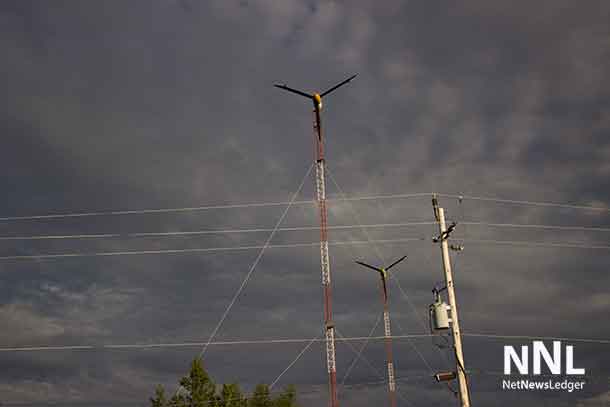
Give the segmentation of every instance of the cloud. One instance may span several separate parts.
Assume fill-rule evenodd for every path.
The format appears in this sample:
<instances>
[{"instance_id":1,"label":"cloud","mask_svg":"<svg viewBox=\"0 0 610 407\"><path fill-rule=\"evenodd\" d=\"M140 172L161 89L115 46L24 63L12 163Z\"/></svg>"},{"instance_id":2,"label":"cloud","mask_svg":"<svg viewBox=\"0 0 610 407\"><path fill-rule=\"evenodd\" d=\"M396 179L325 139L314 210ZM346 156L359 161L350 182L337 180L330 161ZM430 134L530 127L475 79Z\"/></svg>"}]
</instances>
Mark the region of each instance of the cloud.
<instances>
[{"instance_id":1,"label":"cloud","mask_svg":"<svg viewBox=\"0 0 610 407\"><path fill-rule=\"evenodd\" d=\"M271 87L277 81L308 90L324 89L354 71L359 78L325 100L323 115L329 172L348 196L439 192L608 207L609 91L604 75L609 59L608 6L544 1L503 4L472 0L450 6L429 2L383 2L219 1L208 3L162 0L139 7L113 4L45 8L24 2L0 6L2 67L7 86L0 98L0 125L6 142L0 152L5 194L0 206L2 216L104 210L179 207L240 202L275 202L289 199L312 160L310 103ZM246 251L195 255L147 255L11 262L0 263L0 323L7 327L0 336L1 346L206 341L259 252ZM607 245L606 232L549 231L463 226L460 221L602 226L610 221L609 213L440 198L450 218L460 222L456 236L467 248L453 257L464 332L528 335L609 337L608 327L600 323L608 311L606 250L502 246L471 239L544 241ZM57 400L146 400L157 382L171 385L200 349L160 351L21 354L0 354L2 393L8 401ZM371 238L424 238L409 244L333 246L331 252L336 324L345 335L367 335L379 312L376 280L353 266L355 258L377 263L408 254L396 275L418 314L393 283L389 290L396 333L426 333L426 310L432 299L430 289L442 279L438 248L430 243L434 226L368 229ZM323 303L318 248L268 249L220 330L218 338L312 337L320 333ZM183 212L179 213L77 218L39 222L0 222L1 236L172 231L274 227L282 207ZM1 255L263 245L268 233L186 237L3 241ZM271 382L299 352L298 346L212 348L205 362L218 381ZM429 195L418 198L329 204L329 221L335 225L433 220ZM323 347L312 349L282 378L304 390L326 388ZM539 405L548 395L499 393L496 378L472 377L474 398L502 405ZM500 370L502 342L465 338L467 366ZM424 379L403 389L413 404L449 402L451 394ZM402 378L420 374L428 368L407 343L396 343L396 363ZM607 377L607 356L592 344L577 347L578 363ZM317 225L317 210L312 205L299 205L289 210L283 226ZM343 390L346 402L386 402L382 385ZM316 231L276 233L272 244L316 242L320 235ZM431 341L415 343L433 369L448 368ZM595 400L607 393L607 383L593 383L577 398ZM330 231L331 240L364 240L367 235L358 230ZM373 343L364 355L383 370L383 348ZM379 379L367 366L358 366L352 380L366 382ZM340 344L337 358L343 373L353 354ZM315 189L310 176L297 200L312 198ZM326 400L325 390L302 395L314 404ZM328 194L337 197L341 191L328 179ZM569 405L578 402L561 395L559 401Z\"/></svg>"},{"instance_id":2,"label":"cloud","mask_svg":"<svg viewBox=\"0 0 610 407\"><path fill-rule=\"evenodd\" d=\"M44 340L64 333L65 329L62 325L61 321L51 318L46 318L38 313L27 304L11 303L0 307L0 317L6 325L7 329L3 331L1 339L3 343L8 343L19 344L24 342L39 339Z\"/></svg>"}]
</instances>

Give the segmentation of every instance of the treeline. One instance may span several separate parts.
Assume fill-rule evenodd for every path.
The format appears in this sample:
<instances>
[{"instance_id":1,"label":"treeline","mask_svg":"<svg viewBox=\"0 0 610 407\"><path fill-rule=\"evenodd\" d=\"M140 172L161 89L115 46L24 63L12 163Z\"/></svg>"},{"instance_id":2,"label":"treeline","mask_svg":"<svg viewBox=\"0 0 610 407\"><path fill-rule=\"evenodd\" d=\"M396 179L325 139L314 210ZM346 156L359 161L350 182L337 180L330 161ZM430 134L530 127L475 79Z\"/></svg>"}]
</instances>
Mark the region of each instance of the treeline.
<instances>
[{"instance_id":1,"label":"treeline","mask_svg":"<svg viewBox=\"0 0 610 407\"><path fill-rule=\"evenodd\" d=\"M269 386L264 384L257 385L253 393L248 397L241 391L238 384L234 383L217 386L210 378L203 366L200 358L193 360L189 374L180 380L181 390L169 398L161 384L156 387L154 397L150 398L151 407L298 407L296 403L296 390L294 386L289 386L281 393L274 398L270 393Z\"/></svg>"}]
</instances>

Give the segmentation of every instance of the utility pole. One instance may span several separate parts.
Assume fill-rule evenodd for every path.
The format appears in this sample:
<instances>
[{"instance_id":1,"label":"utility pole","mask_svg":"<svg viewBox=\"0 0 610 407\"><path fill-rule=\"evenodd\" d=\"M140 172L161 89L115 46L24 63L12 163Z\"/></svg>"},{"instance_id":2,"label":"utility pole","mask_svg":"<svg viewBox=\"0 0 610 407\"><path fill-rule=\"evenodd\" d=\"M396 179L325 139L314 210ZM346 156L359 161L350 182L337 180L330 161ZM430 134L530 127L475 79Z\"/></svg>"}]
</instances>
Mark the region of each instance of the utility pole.
<instances>
[{"instance_id":1,"label":"utility pole","mask_svg":"<svg viewBox=\"0 0 610 407\"><path fill-rule=\"evenodd\" d=\"M387 272L393 267L404 260L407 256L403 256L386 268L379 268L357 260L356 263L373 270L379 273L381 278L381 289L383 309L385 343L386 351L386 358L388 378L388 389L389 393L390 407L396 407L396 389L394 369L391 333L389 311L387 285Z\"/></svg>"},{"instance_id":2,"label":"utility pole","mask_svg":"<svg viewBox=\"0 0 610 407\"><path fill-rule=\"evenodd\" d=\"M454 223L447 229L445 220L444 209L438 206L438 200L434 194L432 201L435 217L439 225L439 237L433 241L440 241L445 280L451 315L451 328L453 339L456 363L457 365L457 374L461 404L462 407L470 407L470 398L467 380L465 372L464 361L459 323L458 313L453 281L452 272L449 253L448 240L450 234L455 226Z\"/></svg>"},{"instance_id":3,"label":"utility pole","mask_svg":"<svg viewBox=\"0 0 610 407\"><path fill-rule=\"evenodd\" d=\"M303 96L313 102L313 120L315 151L316 173L316 195L318 204L320 224L320 251L324 305L324 325L326 350L327 368L329 379L330 407L338 407L335 352L335 330L332 315L332 295L331 276L328 243L327 214L327 204L325 186L325 165L324 142L321 121L322 98L354 79L356 75L352 76L321 93L316 92L312 94L289 87L284 84L274 84L275 87Z\"/></svg>"}]
</instances>

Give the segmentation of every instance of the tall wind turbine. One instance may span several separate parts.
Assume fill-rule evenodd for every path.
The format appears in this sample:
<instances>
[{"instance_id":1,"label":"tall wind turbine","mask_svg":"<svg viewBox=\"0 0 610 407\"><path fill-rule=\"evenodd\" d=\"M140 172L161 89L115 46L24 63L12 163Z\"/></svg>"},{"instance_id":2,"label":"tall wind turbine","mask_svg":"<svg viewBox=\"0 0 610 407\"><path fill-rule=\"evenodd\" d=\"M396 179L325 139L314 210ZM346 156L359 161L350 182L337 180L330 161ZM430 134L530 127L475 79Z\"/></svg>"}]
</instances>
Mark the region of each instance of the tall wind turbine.
<instances>
[{"instance_id":1,"label":"tall wind turbine","mask_svg":"<svg viewBox=\"0 0 610 407\"><path fill-rule=\"evenodd\" d=\"M381 278L382 297L384 322L384 332L386 348L386 352L388 376L388 385L390 404L391 407L396 407L396 391L394 371L393 357L390 325L388 299L387 284L387 272L393 267L404 260L408 256L404 256L385 268L379 268L357 260L356 263L373 270L379 273Z\"/></svg>"},{"instance_id":2,"label":"tall wind turbine","mask_svg":"<svg viewBox=\"0 0 610 407\"><path fill-rule=\"evenodd\" d=\"M324 296L324 323L326 350L327 368L329 379L330 407L338 407L335 353L335 333L332 315L332 296L331 279L328 244L327 219L327 209L325 187L325 169L324 142L321 123L322 98L354 79L357 75L354 75L321 93L315 92L311 94L289 87L284 84L275 84L274 86L309 99L313 102L314 126L316 154L316 188L320 222L320 250L323 288Z\"/></svg>"}]
</instances>

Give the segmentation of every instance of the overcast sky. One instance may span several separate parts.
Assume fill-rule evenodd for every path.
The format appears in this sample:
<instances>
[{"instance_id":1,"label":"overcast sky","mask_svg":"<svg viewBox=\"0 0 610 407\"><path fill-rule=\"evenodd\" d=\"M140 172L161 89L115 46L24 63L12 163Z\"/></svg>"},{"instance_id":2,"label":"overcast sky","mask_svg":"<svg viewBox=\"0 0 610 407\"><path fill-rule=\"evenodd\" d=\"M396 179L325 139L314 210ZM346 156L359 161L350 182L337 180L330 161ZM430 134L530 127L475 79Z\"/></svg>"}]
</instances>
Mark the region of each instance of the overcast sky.
<instances>
[{"instance_id":1,"label":"overcast sky","mask_svg":"<svg viewBox=\"0 0 610 407\"><path fill-rule=\"evenodd\" d=\"M313 161L311 102L272 87L277 81L308 91L323 90L355 72L359 77L324 100L323 117L327 140L328 194L333 197L428 193L563 203L602 208L610 206L610 4L606 1L339 1L248 0L54 1L1 1L0 6L1 91L0 98L1 237L274 228L285 208L281 206L27 220L12 219L20 216L290 201ZM5 256L247 246L265 244L270 232L170 237L27 240L0 240L0 347L171 343L207 340L258 255L258 250L198 253L8 260ZM457 226L454 240L466 250L452 254L463 333L610 339L609 231L508 228L465 224ZM0 352L0 404L25 406L59 405L98 406L144 405L158 382L171 391L201 347L155 349ZM358 259L379 265L406 254L389 287L393 332L398 335L427 333L431 288L443 279L439 249L431 241L434 224L369 229L369 239L421 239L399 243L330 246L336 327L342 336L367 336L380 312L378 277L352 263ZM311 338L322 334L322 290L317 247L267 248L216 336L218 340ZM465 336L465 367L477 371L470 376L473 406L609 406L610 345L574 342L575 364L588 370L585 391L572 393L502 391L503 345L530 345L530 340ZM610 211L513 204L440 196L450 221L558 225L610 228ZM435 345L440 338L394 341L400 406L446 406L457 401L429 377L434 372L454 369ZM302 349L303 344L209 347L203 361L216 382L239 381L247 391L257 382L272 382ZM408 198L329 203L329 221L332 226L434 221L429 195ZM373 340L358 363L338 391L344 407L387 403L384 380L384 344ZM277 386L295 383L303 406L322 405L328 400L323 345L315 343L281 379ZM315 206L300 203L288 209L282 227L317 226ZM316 243L318 231L278 231L270 244ZM354 355L347 344L337 344L338 379L342 382ZM330 231L330 241L367 240L360 228ZM310 173L295 200L312 200L314 179ZM539 245L500 245L497 240L546 243ZM564 243L598 248L557 247L547 244Z\"/></svg>"}]
</instances>

